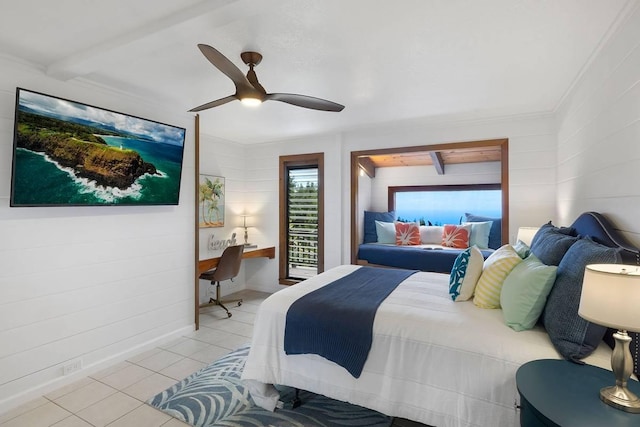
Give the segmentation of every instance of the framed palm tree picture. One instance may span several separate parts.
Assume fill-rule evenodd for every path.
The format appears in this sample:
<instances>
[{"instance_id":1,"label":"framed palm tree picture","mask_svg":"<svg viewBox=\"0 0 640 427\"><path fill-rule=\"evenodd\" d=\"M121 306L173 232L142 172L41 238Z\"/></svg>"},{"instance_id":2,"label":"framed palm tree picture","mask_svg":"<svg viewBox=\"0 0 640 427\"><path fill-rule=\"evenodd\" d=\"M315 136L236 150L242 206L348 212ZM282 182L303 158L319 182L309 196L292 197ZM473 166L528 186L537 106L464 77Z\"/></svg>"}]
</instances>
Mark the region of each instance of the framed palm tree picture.
<instances>
[{"instance_id":1,"label":"framed palm tree picture","mask_svg":"<svg viewBox=\"0 0 640 427\"><path fill-rule=\"evenodd\" d=\"M200 174L199 179L199 190L198 194L199 202L199 228L220 227L224 227L225 199L225 178L216 176Z\"/></svg>"}]
</instances>

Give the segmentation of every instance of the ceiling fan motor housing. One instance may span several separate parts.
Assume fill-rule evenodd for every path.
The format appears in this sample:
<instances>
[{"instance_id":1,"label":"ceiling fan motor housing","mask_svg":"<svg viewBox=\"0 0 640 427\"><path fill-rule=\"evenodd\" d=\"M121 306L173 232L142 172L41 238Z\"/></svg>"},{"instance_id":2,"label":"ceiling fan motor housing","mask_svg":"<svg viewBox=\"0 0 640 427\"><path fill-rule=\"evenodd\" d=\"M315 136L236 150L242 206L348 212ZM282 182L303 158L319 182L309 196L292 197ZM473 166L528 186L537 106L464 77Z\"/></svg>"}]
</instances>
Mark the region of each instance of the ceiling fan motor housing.
<instances>
[{"instance_id":1,"label":"ceiling fan motor housing","mask_svg":"<svg viewBox=\"0 0 640 427\"><path fill-rule=\"evenodd\" d=\"M258 65L261 61L262 60L262 56L261 54L257 52L253 52L249 51L250 52L242 52L240 56L242 60L246 65L250 66L254 66Z\"/></svg>"}]
</instances>

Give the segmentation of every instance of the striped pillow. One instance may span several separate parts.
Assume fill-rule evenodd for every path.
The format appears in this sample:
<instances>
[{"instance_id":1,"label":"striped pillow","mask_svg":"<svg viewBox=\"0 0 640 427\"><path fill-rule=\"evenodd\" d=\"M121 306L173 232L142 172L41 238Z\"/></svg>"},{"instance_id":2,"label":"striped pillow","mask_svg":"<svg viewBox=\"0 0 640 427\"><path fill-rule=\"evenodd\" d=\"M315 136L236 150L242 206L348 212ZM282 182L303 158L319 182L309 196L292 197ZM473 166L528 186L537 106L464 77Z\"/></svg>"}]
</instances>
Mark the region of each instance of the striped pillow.
<instances>
[{"instance_id":1,"label":"striped pillow","mask_svg":"<svg viewBox=\"0 0 640 427\"><path fill-rule=\"evenodd\" d=\"M476 287L473 302L477 307L491 309L496 308L500 308L500 296L503 283L506 278L516 265L523 261L511 245L508 244L501 247L488 257L485 261L483 267L483 271Z\"/></svg>"}]
</instances>

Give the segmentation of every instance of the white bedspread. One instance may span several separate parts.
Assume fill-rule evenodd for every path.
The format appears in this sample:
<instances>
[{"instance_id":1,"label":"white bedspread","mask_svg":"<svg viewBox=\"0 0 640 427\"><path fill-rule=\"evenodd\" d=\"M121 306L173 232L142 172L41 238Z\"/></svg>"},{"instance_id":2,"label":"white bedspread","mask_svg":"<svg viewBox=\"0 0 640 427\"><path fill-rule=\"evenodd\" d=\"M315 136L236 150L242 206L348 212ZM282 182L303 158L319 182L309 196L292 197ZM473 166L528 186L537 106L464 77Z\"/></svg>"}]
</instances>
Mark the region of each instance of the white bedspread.
<instances>
[{"instance_id":1,"label":"white bedspread","mask_svg":"<svg viewBox=\"0 0 640 427\"><path fill-rule=\"evenodd\" d=\"M283 350L286 313L289 305L299 297L351 272L360 266L343 265L274 294L263 302L256 316L251 348L242 378L260 383L288 385L370 408L392 416L402 417L438 427L462 426L494 427L519 425L519 414L515 408L519 401L514 376L518 367L530 360L560 357L553 347L545 331L540 328L516 333L504 324L501 310L479 309L471 301L454 303L448 295L448 274L419 272L404 281L379 307L374 323L372 348L359 379L354 378L343 368L317 355L286 355ZM605 368L610 368L610 351L604 343L585 362ZM258 393L255 382L248 381L253 393ZM262 404L272 410L273 401Z\"/></svg>"}]
</instances>

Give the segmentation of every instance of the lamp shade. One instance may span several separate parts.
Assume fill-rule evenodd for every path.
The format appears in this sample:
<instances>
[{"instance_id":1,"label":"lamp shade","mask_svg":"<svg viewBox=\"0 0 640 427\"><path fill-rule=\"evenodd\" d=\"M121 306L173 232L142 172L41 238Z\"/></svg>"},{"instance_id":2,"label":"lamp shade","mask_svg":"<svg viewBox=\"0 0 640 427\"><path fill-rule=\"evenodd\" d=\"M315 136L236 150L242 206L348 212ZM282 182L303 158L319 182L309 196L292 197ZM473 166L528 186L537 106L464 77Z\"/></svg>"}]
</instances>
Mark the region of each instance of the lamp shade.
<instances>
[{"instance_id":1,"label":"lamp shade","mask_svg":"<svg viewBox=\"0 0 640 427\"><path fill-rule=\"evenodd\" d=\"M593 264L586 265L578 314L590 322L620 330L640 332L640 267L633 265L611 264Z\"/></svg>"},{"instance_id":2,"label":"lamp shade","mask_svg":"<svg viewBox=\"0 0 640 427\"><path fill-rule=\"evenodd\" d=\"M526 244L527 246L531 246L531 241L532 243L533 238L539 229L539 227L519 227L517 235L517 240L519 240Z\"/></svg>"},{"instance_id":3,"label":"lamp shade","mask_svg":"<svg viewBox=\"0 0 640 427\"><path fill-rule=\"evenodd\" d=\"M242 227L249 227L253 224L251 224L251 219L252 215L247 214L243 214L239 216L242 218Z\"/></svg>"}]
</instances>

